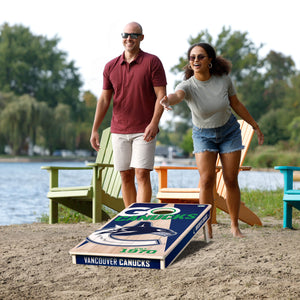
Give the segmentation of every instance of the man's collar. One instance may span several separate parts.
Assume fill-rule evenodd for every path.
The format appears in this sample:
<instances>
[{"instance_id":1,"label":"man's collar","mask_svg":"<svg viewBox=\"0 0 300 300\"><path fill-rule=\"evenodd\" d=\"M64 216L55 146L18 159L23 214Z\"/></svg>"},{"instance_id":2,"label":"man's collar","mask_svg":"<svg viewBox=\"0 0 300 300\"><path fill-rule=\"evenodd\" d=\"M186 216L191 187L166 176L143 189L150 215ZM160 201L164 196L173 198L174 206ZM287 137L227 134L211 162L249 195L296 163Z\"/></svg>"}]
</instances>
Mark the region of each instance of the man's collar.
<instances>
[{"instance_id":1,"label":"man's collar","mask_svg":"<svg viewBox=\"0 0 300 300\"><path fill-rule=\"evenodd\" d=\"M143 56L144 52L140 49L138 54L135 58L131 63L139 63L142 56ZM125 56L125 50L121 56L120 64L126 63Z\"/></svg>"}]
</instances>

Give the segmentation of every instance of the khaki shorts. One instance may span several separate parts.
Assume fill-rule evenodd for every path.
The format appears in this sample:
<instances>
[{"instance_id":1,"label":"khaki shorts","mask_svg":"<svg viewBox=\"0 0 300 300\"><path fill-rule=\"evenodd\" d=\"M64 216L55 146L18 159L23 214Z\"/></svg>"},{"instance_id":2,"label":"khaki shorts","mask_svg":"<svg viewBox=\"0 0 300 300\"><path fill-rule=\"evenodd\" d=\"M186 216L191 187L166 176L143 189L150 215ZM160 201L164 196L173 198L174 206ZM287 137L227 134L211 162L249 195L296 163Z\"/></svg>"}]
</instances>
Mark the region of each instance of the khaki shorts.
<instances>
[{"instance_id":1,"label":"khaki shorts","mask_svg":"<svg viewBox=\"0 0 300 300\"><path fill-rule=\"evenodd\" d=\"M119 171L123 171L128 170L132 168L137 168L153 170L154 163L154 159L156 144L156 138L147 143L143 138L143 133L131 134L118 134L112 133L112 142L114 161L114 168Z\"/></svg>"}]
</instances>

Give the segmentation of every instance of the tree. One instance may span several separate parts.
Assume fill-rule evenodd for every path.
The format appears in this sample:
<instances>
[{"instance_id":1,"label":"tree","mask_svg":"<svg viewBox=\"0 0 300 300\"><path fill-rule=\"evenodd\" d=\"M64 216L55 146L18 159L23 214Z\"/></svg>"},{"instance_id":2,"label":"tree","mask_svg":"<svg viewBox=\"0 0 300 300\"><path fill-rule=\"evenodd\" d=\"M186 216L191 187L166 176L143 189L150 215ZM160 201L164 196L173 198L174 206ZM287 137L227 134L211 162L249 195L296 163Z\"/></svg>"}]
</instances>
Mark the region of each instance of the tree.
<instances>
[{"instance_id":1,"label":"tree","mask_svg":"<svg viewBox=\"0 0 300 300\"><path fill-rule=\"evenodd\" d=\"M80 121L83 121L76 125L76 149L92 149L89 141L96 108L97 104L97 99L95 95L89 91L85 91L82 96ZM111 101L110 105L106 114L99 129L99 132L103 131L105 128L110 127L112 117L113 101Z\"/></svg>"},{"instance_id":2,"label":"tree","mask_svg":"<svg viewBox=\"0 0 300 300\"><path fill-rule=\"evenodd\" d=\"M289 84L285 85L286 90L284 94L285 95L283 99L281 99L282 106L286 108L288 111L290 116L294 117L300 115L300 76L299 71L296 75L292 76L289 80Z\"/></svg>"},{"instance_id":3,"label":"tree","mask_svg":"<svg viewBox=\"0 0 300 300\"><path fill-rule=\"evenodd\" d=\"M264 144L269 145L274 145L280 141L285 141L289 140L290 136L289 132L287 130L287 123L288 125L290 121L290 117L289 115L285 109L281 108L276 110L271 110L263 116L262 117L259 122L260 128L261 128L263 132L265 137Z\"/></svg>"},{"instance_id":4,"label":"tree","mask_svg":"<svg viewBox=\"0 0 300 300\"><path fill-rule=\"evenodd\" d=\"M183 136L182 143L181 142L180 146L184 151L186 153L192 153L194 148L193 146L192 133L192 128L188 129L186 134Z\"/></svg>"},{"instance_id":5,"label":"tree","mask_svg":"<svg viewBox=\"0 0 300 300\"><path fill-rule=\"evenodd\" d=\"M17 98L11 102L1 111L0 116L0 133L4 136L6 144L10 146L13 151L13 154L21 154L23 149L27 147L29 142L35 143L37 130L39 123L40 114L40 110L44 105L43 103L39 103L33 98L27 95L25 95L19 98Z\"/></svg>"},{"instance_id":6,"label":"tree","mask_svg":"<svg viewBox=\"0 0 300 300\"><path fill-rule=\"evenodd\" d=\"M80 88L82 84L78 70L75 66L74 61L67 62L67 54L58 49L59 38L48 39L43 36L34 36L27 28L20 25L10 26L6 23L0 27L0 90L7 92L11 91L18 95L28 94L40 102L44 101L51 107L55 107L59 102L71 106L75 117L78 110Z\"/></svg>"},{"instance_id":7,"label":"tree","mask_svg":"<svg viewBox=\"0 0 300 300\"><path fill-rule=\"evenodd\" d=\"M254 119L259 120L261 116L263 116L267 110L269 103L265 100L263 96L265 92L265 79L263 75L255 71L251 71L248 75L244 77L242 81L239 85L237 90L238 96L241 102L246 106L248 110L254 118Z\"/></svg>"},{"instance_id":8,"label":"tree","mask_svg":"<svg viewBox=\"0 0 300 300\"><path fill-rule=\"evenodd\" d=\"M263 96L263 101L266 107L265 111L273 109L277 109L283 107L283 100L285 97L286 93L289 89L290 84L290 80L296 73L295 64L290 56L286 56L281 53L276 52L271 50L263 60L265 73L264 72L265 90Z\"/></svg>"},{"instance_id":9,"label":"tree","mask_svg":"<svg viewBox=\"0 0 300 300\"><path fill-rule=\"evenodd\" d=\"M300 137L299 133L300 129L300 117L295 117L291 123L289 124L288 129L289 132L291 136L291 140L290 144L295 147L296 147L298 151L300 148Z\"/></svg>"},{"instance_id":10,"label":"tree","mask_svg":"<svg viewBox=\"0 0 300 300\"><path fill-rule=\"evenodd\" d=\"M76 146L76 128L75 124L71 119L71 106L64 104L58 104L54 110L54 114L53 125L51 129L52 140L52 144L49 145L51 152L56 149L66 149L75 150Z\"/></svg>"},{"instance_id":11,"label":"tree","mask_svg":"<svg viewBox=\"0 0 300 300\"><path fill-rule=\"evenodd\" d=\"M257 48L252 41L247 37L249 32L245 32L235 31L233 33L230 26L227 30L224 26L221 33L218 36L218 38L215 44L216 53L231 61L232 65L231 76L238 86L248 74L257 71L262 65L258 55L259 51L263 46L262 44Z\"/></svg>"},{"instance_id":12,"label":"tree","mask_svg":"<svg viewBox=\"0 0 300 300\"><path fill-rule=\"evenodd\" d=\"M266 79L268 79L267 83L269 84L277 80L286 80L296 73L295 64L293 60L290 56L285 56L284 54L271 50L263 61L264 63L264 68L266 69L266 73L265 75Z\"/></svg>"}]
</instances>

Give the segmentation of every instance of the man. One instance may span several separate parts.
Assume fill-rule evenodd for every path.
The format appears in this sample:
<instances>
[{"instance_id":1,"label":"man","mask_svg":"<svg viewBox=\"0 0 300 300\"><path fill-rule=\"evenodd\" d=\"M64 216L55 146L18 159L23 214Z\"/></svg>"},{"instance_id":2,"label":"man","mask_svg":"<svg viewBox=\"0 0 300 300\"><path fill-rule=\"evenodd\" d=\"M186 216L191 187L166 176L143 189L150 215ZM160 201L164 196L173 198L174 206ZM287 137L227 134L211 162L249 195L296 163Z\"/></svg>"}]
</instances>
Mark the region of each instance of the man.
<instances>
[{"instance_id":1,"label":"man","mask_svg":"<svg viewBox=\"0 0 300 300\"><path fill-rule=\"evenodd\" d=\"M122 183L122 194L125 206L126 207L135 202L151 202L152 191L150 177L150 172L153 168L156 142L156 136L158 132L158 125L163 112L163 108L159 102L166 94L166 76L161 61L155 56L151 54L143 52L140 48L140 44L144 37L141 25L135 22L126 25L122 34L123 44L125 50L122 55L112 60L106 64L103 74L103 90L97 104L93 126L90 141L93 148L97 151L100 149L98 129L101 124L108 109L113 95L113 113L111 124L112 141L114 156L114 167L120 172ZM136 176L138 187L137 192L135 186L135 178Z\"/></svg>"}]
</instances>

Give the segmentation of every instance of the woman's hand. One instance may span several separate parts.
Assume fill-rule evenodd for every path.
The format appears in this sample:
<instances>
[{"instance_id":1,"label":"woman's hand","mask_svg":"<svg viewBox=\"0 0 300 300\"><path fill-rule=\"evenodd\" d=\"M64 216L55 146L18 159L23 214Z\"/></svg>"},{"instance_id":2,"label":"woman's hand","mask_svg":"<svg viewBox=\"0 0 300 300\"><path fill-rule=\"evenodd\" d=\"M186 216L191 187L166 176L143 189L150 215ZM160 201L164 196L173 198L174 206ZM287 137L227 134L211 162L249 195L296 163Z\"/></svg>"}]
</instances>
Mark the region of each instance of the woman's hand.
<instances>
[{"instance_id":1,"label":"woman's hand","mask_svg":"<svg viewBox=\"0 0 300 300\"><path fill-rule=\"evenodd\" d=\"M254 129L257 135L258 139L258 144L261 145L263 144L264 140L264 136L262 132L258 126L256 126L258 127Z\"/></svg>"},{"instance_id":2,"label":"woman's hand","mask_svg":"<svg viewBox=\"0 0 300 300\"><path fill-rule=\"evenodd\" d=\"M170 107L169 101L167 96L165 96L160 100L160 104L164 107L164 109L168 111L173 109Z\"/></svg>"}]
</instances>

